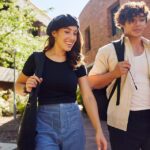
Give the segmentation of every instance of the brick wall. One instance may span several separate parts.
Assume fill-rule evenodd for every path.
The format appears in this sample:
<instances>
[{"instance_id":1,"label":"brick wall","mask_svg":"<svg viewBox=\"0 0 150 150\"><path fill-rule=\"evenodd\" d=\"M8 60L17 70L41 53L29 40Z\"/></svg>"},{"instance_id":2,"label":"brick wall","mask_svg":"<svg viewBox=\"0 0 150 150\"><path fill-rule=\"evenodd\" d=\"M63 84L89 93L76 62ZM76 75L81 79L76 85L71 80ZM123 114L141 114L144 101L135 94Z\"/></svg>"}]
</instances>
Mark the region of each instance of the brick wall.
<instances>
[{"instance_id":1,"label":"brick wall","mask_svg":"<svg viewBox=\"0 0 150 150\"><path fill-rule=\"evenodd\" d=\"M112 30L111 15L110 11L116 6L125 2L128 2L128 0L90 0L85 7L81 13L79 17L81 28L81 32L83 36L84 39L85 37L85 31L89 26L90 30L90 36L91 42L90 40L91 48L88 50L86 50L84 46L83 49L83 53L85 56L85 61L89 67L92 64L95 58L98 48L108 43L112 40L117 38L121 35L120 34L113 36L112 35ZM149 20L148 25L144 33L144 36L150 39L150 29L149 31L150 26L150 22ZM147 4L150 8L150 1L148 0L144 0ZM135 0L133 1L137 1L139 0ZM133 0L129 0L131 1Z\"/></svg>"}]
</instances>

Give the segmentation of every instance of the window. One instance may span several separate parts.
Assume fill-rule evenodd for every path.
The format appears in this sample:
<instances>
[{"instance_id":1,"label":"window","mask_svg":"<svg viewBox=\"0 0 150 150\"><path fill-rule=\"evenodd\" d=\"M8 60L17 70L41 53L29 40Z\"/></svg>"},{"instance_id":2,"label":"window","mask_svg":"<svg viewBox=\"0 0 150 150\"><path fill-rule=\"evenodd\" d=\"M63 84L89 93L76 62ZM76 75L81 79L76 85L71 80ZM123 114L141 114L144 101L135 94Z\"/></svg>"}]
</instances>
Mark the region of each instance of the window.
<instances>
[{"instance_id":1,"label":"window","mask_svg":"<svg viewBox=\"0 0 150 150\"><path fill-rule=\"evenodd\" d=\"M113 36L119 32L119 29L115 26L114 17L115 12L118 10L119 6L119 4L117 4L113 7L112 8L110 12L111 12L111 20L112 30L112 34Z\"/></svg>"},{"instance_id":2,"label":"window","mask_svg":"<svg viewBox=\"0 0 150 150\"><path fill-rule=\"evenodd\" d=\"M34 30L33 28L30 32L34 35L32 36L38 36L45 35L44 30L43 32L43 27L44 27L43 23L39 21L35 21L33 24Z\"/></svg>"},{"instance_id":3,"label":"window","mask_svg":"<svg viewBox=\"0 0 150 150\"><path fill-rule=\"evenodd\" d=\"M86 27L85 34L85 50L87 51L91 49L91 45L90 32L90 27L88 27L87 29Z\"/></svg>"}]
</instances>

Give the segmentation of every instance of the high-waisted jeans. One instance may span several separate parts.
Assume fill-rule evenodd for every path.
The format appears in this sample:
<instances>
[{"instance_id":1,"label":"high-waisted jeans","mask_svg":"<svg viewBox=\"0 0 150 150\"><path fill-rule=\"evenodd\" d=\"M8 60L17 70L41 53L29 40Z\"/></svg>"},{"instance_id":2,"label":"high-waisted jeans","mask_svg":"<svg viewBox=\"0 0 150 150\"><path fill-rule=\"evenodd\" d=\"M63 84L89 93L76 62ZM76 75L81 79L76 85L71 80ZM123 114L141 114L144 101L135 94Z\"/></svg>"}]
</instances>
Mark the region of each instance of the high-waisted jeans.
<instances>
[{"instance_id":1,"label":"high-waisted jeans","mask_svg":"<svg viewBox=\"0 0 150 150\"><path fill-rule=\"evenodd\" d=\"M81 114L77 104L73 103L66 103L62 104L42 105L39 106L37 114L37 125L36 130L37 128L36 143L36 150L85 150L85 137L83 125L83 122Z\"/></svg>"}]
</instances>

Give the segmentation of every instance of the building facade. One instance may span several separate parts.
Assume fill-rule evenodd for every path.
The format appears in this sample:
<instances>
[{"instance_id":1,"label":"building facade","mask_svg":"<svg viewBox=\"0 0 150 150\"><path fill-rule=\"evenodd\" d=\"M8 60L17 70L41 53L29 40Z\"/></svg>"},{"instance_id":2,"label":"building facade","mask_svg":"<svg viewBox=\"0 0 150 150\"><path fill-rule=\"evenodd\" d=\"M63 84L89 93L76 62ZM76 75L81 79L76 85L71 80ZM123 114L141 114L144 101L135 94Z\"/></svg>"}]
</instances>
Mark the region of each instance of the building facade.
<instances>
[{"instance_id":1,"label":"building facade","mask_svg":"<svg viewBox=\"0 0 150 150\"><path fill-rule=\"evenodd\" d=\"M31 0L17 0L17 4L19 7L20 8L28 7L32 10L33 10L36 20L33 25L33 26L37 28L36 30L32 31L32 34L35 36L40 36L45 35L45 32L43 32L42 27L46 27L50 21L51 19L51 17L47 16L49 15L44 12L46 11L44 11L39 8L34 4L33 4Z\"/></svg>"},{"instance_id":2,"label":"building facade","mask_svg":"<svg viewBox=\"0 0 150 150\"><path fill-rule=\"evenodd\" d=\"M113 40L117 39L121 35L121 31L115 27L113 19L113 15L122 3L128 2L128 0L90 0L84 8L79 16L80 23L81 27L81 32L83 36L84 41L83 52L84 56L85 54L85 61L87 65L88 68L90 68L93 64L98 48L108 43ZM150 29L149 31L150 25L150 20L144 33L144 36L150 39ZM144 0L149 7L150 7L150 1L148 0ZM140 1L138 0L133 0L135 1Z\"/></svg>"}]
</instances>

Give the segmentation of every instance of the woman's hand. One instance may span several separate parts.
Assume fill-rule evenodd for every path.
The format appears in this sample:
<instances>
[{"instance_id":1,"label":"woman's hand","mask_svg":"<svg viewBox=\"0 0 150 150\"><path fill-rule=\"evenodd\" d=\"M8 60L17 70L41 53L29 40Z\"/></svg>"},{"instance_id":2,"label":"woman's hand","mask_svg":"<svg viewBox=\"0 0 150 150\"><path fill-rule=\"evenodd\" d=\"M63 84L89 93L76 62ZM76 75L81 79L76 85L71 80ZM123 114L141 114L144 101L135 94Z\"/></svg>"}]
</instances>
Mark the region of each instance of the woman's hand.
<instances>
[{"instance_id":1,"label":"woman's hand","mask_svg":"<svg viewBox=\"0 0 150 150\"><path fill-rule=\"evenodd\" d=\"M102 131L100 132L96 132L96 142L98 149L99 150L107 150L107 141L104 136Z\"/></svg>"},{"instance_id":2,"label":"woman's hand","mask_svg":"<svg viewBox=\"0 0 150 150\"><path fill-rule=\"evenodd\" d=\"M34 76L30 76L27 80L25 86L27 92L31 92L33 88L36 88L38 84L40 84L41 83L43 79L41 78L36 77L38 76L32 75Z\"/></svg>"}]
</instances>

